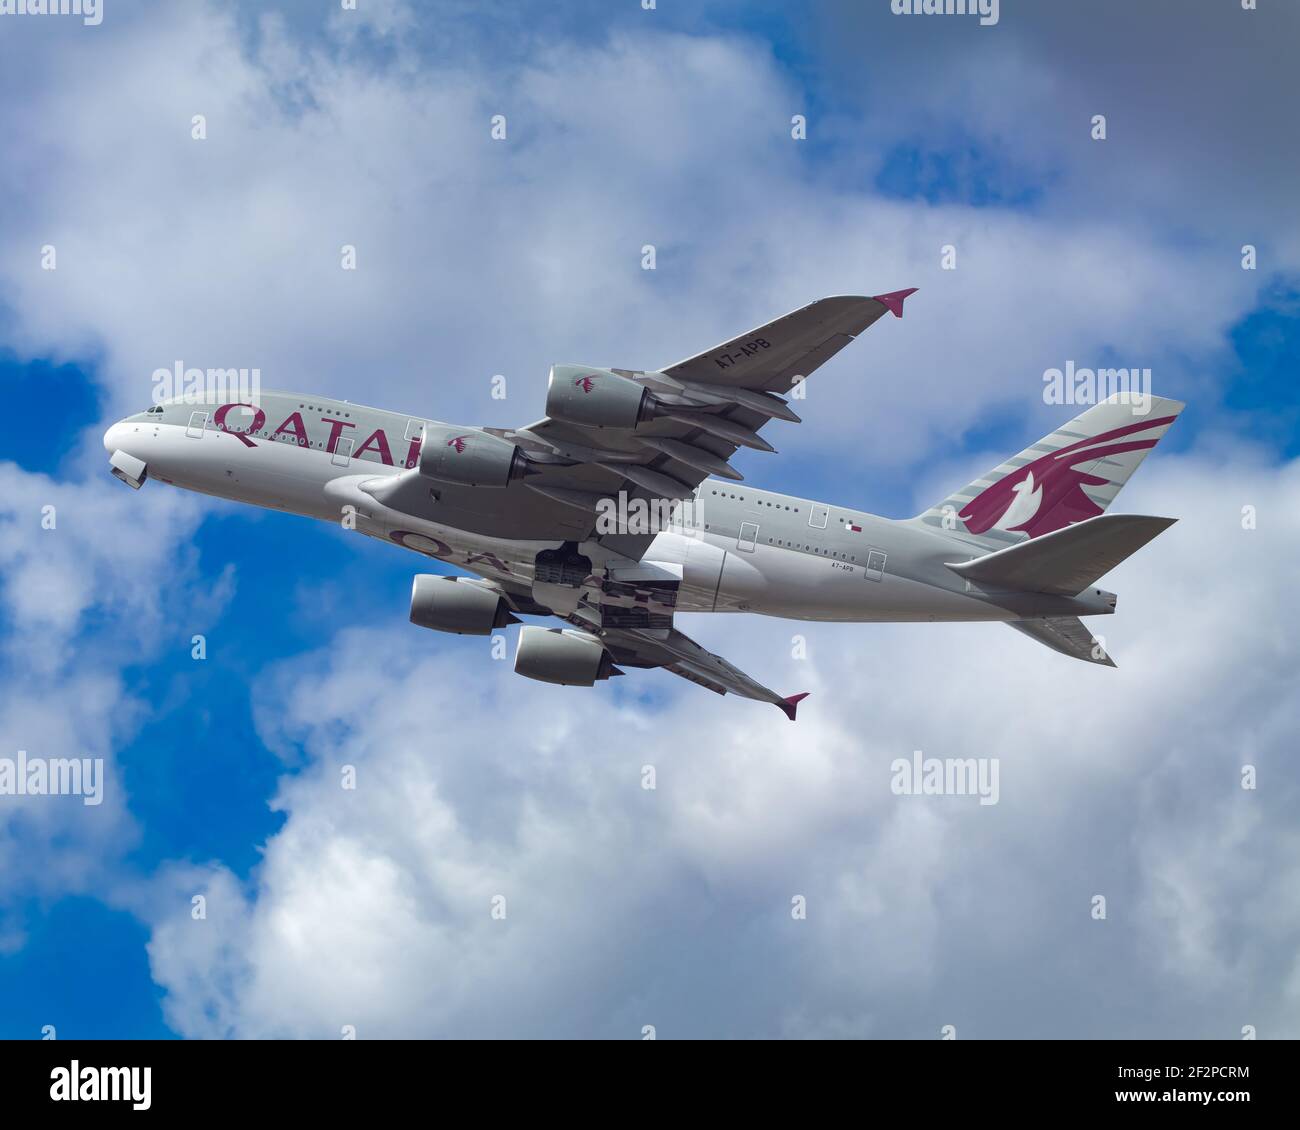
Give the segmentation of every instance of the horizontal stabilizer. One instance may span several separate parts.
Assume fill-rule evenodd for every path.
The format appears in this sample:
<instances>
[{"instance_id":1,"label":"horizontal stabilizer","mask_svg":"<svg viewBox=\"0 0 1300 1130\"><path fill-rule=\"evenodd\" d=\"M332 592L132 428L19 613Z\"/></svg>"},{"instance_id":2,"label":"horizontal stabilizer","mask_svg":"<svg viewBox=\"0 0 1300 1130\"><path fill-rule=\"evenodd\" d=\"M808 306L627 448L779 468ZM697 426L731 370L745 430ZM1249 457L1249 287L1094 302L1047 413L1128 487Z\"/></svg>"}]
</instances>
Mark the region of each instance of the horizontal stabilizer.
<instances>
[{"instance_id":1,"label":"horizontal stabilizer","mask_svg":"<svg viewBox=\"0 0 1300 1130\"><path fill-rule=\"evenodd\" d=\"M1049 617L1032 620L1009 621L1009 626L1061 653L1084 661L1112 667L1117 666L1078 617Z\"/></svg>"},{"instance_id":2,"label":"horizontal stabilizer","mask_svg":"<svg viewBox=\"0 0 1300 1130\"><path fill-rule=\"evenodd\" d=\"M966 562L946 563L948 568L963 578L986 587L1062 595L1078 594L1174 523L1176 519L1135 515L1114 515L1104 514Z\"/></svg>"}]
</instances>

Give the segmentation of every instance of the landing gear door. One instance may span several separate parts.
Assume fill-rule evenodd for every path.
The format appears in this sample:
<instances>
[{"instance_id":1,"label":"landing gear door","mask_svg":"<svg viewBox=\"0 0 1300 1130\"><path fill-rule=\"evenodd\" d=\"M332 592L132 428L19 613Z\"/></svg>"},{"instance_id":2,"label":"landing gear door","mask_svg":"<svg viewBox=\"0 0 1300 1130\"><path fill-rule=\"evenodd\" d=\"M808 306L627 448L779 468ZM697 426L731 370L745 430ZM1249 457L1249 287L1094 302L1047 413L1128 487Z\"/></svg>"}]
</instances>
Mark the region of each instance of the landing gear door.
<instances>
[{"instance_id":1,"label":"landing gear door","mask_svg":"<svg viewBox=\"0 0 1300 1130\"><path fill-rule=\"evenodd\" d=\"M758 523L744 522L740 526L737 544L737 550L743 552L753 552L755 548L759 527Z\"/></svg>"}]
</instances>

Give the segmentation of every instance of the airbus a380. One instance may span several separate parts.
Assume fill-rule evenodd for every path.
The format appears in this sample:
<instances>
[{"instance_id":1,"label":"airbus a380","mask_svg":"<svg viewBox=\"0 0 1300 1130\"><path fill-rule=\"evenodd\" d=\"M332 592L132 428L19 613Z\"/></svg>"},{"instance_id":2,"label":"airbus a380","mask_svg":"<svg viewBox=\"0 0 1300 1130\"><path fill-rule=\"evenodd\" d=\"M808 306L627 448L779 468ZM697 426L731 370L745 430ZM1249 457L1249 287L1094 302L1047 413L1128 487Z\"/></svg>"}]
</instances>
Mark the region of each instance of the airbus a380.
<instances>
[{"instance_id":1,"label":"airbus a380","mask_svg":"<svg viewBox=\"0 0 1300 1130\"><path fill-rule=\"evenodd\" d=\"M416 625L458 634L487 635L523 616L558 617L567 627L522 626L514 666L520 675L554 684L590 686L633 667L662 668L711 690L776 704L792 721L803 694L779 695L687 637L675 623L678 612L747 612L813 622L1000 621L1074 659L1115 666L1080 617L1114 613L1117 597L1095 586L1098 579L1170 525L1175 519L1105 513L1118 491L1184 408L1180 402L1151 396L1113 395L914 518L898 520L748 486L731 461L739 450L773 451L760 433L771 421L800 422L786 398L808 376L888 312L899 318L912 289L881 295L827 297L681 362L651 372L558 364L550 369L545 418L516 430L458 426L310 395L276 392L245 401L170 399L112 425L103 436L113 474L137 490L149 477L194 491L332 521L458 567L474 577L421 574L414 577L409 616Z\"/></svg>"}]
</instances>

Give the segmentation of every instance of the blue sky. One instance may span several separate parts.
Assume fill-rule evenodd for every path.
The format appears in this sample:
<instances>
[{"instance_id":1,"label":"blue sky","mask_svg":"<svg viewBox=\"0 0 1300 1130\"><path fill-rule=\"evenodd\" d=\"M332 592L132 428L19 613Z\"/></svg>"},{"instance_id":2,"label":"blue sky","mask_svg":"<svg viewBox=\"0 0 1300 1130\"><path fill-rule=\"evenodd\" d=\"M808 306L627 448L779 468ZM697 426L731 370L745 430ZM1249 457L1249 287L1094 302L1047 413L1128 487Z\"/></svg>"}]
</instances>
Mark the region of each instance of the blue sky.
<instances>
[{"instance_id":1,"label":"blue sky","mask_svg":"<svg viewBox=\"0 0 1300 1130\"><path fill-rule=\"evenodd\" d=\"M1284 819L1298 780L1279 760L1295 713L1271 681L1294 669L1295 646L1262 630L1244 587L1288 621L1300 411L1294 361L1300 330L1300 239L1279 142L1298 105L1291 70L1260 45L1296 31L1294 14L1262 11L1231 25L1214 4L1033 6L1005 0L995 29L944 19L900 22L881 4L439 5L363 4L354 26L309 4L121 11L110 0L101 29L8 22L0 30L0 191L0 381L9 417L1 615L7 747L109 757L117 777L104 811L0 811L0 1037L72 1036L325 1035L359 1014L372 1034L633 1034L650 1014L682 1034L932 1035L945 1014L984 1034L1212 1034L1269 1013L1275 1032L1300 989L1296 921L1231 881L1236 851L1270 868L1281 890L1300 873ZM538 417L549 363L665 364L820 295L914 286L920 294L825 368L776 458L748 455L744 471L757 484L904 517L1054 427L1070 412L1041 402L1041 372L1065 362L1151 366L1156 391L1189 407L1121 502L1183 516L1187 539L1126 568L1117 678L1105 686L993 633L813 629L816 694L827 712L794 737L658 674L562 701L525 687L470 640L436 638L405 623L410 575L428 563L324 524L149 487L136 498L107 476L99 437L108 422L148 402L152 369L175 359L261 365L265 381L457 420L516 425ZM992 818L842 806L882 757L944 745L962 755L1004 746L1029 783ZM789 681L791 624L701 627L703 642ZM547 895L508 943L487 942L462 908L482 881ZM1052 921L1105 882L1128 910L1099 949ZM1248 816L1237 793L1213 797L1219 756L1272 764L1269 791ZM349 758L389 785L357 813L339 809L329 777ZM810 944L788 937L787 892L829 875ZM615 777L648 761L675 775L650 816ZM1070 678L1091 720L1067 738L1051 688ZM213 905L211 940L185 933L194 891ZM1243 51L1206 76L1205 49L1231 35ZM974 670L1006 671L1005 686L962 699ZM338 278L337 245L356 240L364 270ZM1040 988L1041 1006L998 993L1018 974ZM1238 663L1266 670L1252 699L1231 684ZM1213 644L1178 624L1194 593ZM1240 506L1261 507L1261 538L1241 543ZM494 150L484 123L500 107L513 139ZM1145 67L1144 45L1169 38L1175 61ZM43 65L51 78L29 106L16 95ZM1089 112L1108 112L1112 138L1088 139ZM195 112L209 115L208 149L188 137ZM58 500L59 531L37 530L45 501ZM53 278L36 267L44 243L59 247ZM376 963L392 971L380 993L360 975ZM102 97L101 77L149 73ZM642 243L660 247L654 275L639 270ZM1259 246L1259 270L1240 270L1242 243ZM791 114L807 115L808 140L789 139ZM508 399L490 398L492 374L508 375ZM939 268L946 242L958 246L958 271ZM931 709L952 694L961 726ZM950 862L965 850L984 877Z\"/></svg>"}]
</instances>

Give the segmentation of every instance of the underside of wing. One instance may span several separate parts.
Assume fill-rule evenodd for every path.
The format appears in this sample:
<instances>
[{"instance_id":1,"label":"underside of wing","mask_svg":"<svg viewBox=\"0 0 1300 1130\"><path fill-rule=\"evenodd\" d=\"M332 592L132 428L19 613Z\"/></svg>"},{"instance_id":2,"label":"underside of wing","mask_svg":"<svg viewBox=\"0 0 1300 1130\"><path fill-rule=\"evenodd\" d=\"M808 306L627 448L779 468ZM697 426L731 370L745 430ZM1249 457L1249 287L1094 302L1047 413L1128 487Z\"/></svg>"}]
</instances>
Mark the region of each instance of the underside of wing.
<instances>
[{"instance_id":1,"label":"underside of wing","mask_svg":"<svg viewBox=\"0 0 1300 1130\"><path fill-rule=\"evenodd\" d=\"M527 587L497 580L472 582L474 586L500 595L509 611L522 615L554 615L570 625L565 629L521 628L515 671L543 681L591 685L594 681L625 673L624 668L661 668L718 694L732 694L778 706L793 722L798 704L807 694L784 696L769 689L719 655L712 653L673 626L672 605L675 600L671 575L660 566L644 565L613 578L596 578L598 592L588 589L567 605L540 603Z\"/></svg>"},{"instance_id":2,"label":"underside of wing","mask_svg":"<svg viewBox=\"0 0 1300 1130\"><path fill-rule=\"evenodd\" d=\"M794 722L798 704L807 694L783 696L762 685L722 657L712 653L676 629L660 632L632 629L605 631L601 638L616 664L622 667L659 667L719 694L731 693L754 700L772 703L782 710L790 720Z\"/></svg>"}]
</instances>

